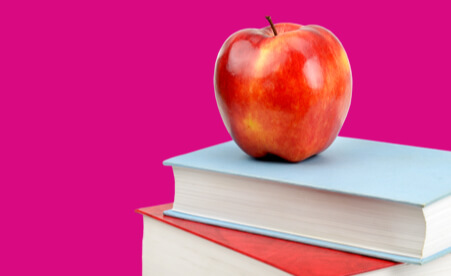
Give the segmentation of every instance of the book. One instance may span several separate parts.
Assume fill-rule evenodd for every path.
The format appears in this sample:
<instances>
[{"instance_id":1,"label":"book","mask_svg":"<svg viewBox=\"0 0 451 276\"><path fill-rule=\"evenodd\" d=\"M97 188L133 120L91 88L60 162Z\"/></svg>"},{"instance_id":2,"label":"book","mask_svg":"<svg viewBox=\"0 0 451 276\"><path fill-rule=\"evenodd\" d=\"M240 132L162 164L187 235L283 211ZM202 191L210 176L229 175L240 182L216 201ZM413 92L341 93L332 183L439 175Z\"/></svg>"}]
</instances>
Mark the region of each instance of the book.
<instances>
[{"instance_id":1,"label":"book","mask_svg":"<svg viewBox=\"0 0 451 276\"><path fill-rule=\"evenodd\" d=\"M243 231L361 254L406 263L422 264L445 255L451 251L451 152L343 137L338 137L329 149L318 155L298 163L289 163L278 160L261 160L250 157L243 152L231 141L172 158L162 163L172 167L175 181L175 196L173 208L165 212L166 215Z\"/></svg>"},{"instance_id":2,"label":"book","mask_svg":"<svg viewBox=\"0 0 451 276\"><path fill-rule=\"evenodd\" d=\"M144 215L143 248L143 275L353 275L398 265L397 263L305 244L223 228L175 218L162 215L163 211L172 208L172 203L158 206L139 209L138 212Z\"/></svg>"},{"instance_id":3,"label":"book","mask_svg":"<svg viewBox=\"0 0 451 276\"><path fill-rule=\"evenodd\" d=\"M143 208L137 210L143 217L144 224L142 258L143 276L150 275L304 275L330 276L351 275L379 276L390 275L404 276L419 275L451 275L451 254L432 262L421 266L409 264L402 264L394 262L326 248L244 232L176 218L163 215L164 211L172 208L172 203L163 205Z\"/></svg>"}]
</instances>

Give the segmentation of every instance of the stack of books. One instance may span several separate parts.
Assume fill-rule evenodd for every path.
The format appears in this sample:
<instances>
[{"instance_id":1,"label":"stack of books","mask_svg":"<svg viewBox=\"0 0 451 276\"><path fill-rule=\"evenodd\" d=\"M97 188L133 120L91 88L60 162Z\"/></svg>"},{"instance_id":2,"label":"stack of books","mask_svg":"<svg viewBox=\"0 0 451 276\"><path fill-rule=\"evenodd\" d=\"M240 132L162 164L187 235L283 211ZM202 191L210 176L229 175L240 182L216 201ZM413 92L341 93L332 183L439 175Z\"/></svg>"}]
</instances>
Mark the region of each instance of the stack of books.
<instances>
[{"instance_id":1,"label":"stack of books","mask_svg":"<svg viewBox=\"0 0 451 276\"><path fill-rule=\"evenodd\" d=\"M143 275L451 275L451 189L451 152L349 138L338 137L329 149L318 155L298 163L289 163L273 158L259 160L248 156L232 141L210 147L166 160L164 164L173 168L175 183L175 203L139 209L144 218L143 255Z\"/></svg>"}]
</instances>

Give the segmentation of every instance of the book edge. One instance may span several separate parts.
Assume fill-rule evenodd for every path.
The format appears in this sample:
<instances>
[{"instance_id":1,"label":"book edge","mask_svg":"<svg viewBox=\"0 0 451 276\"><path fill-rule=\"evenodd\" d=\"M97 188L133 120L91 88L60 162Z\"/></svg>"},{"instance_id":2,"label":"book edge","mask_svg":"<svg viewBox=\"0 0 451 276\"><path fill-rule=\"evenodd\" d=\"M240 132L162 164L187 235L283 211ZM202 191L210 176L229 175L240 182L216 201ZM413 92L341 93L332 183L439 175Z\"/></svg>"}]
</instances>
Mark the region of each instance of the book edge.
<instances>
[{"instance_id":1,"label":"book edge","mask_svg":"<svg viewBox=\"0 0 451 276\"><path fill-rule=\"evenodd\" d=\"M213 219L192 215L170 209L163 212L165 215L173 217L222 227L261 235L303 243L347 252L393 261L403 263L407 263L419 265L427 263L448 253L451 253L451 247L436 253L426 258L420 258L410 257L367 249L320 240L295 235L266 229L229 222Z\"/></svg>"},{"instance_id":2,"label":"book edge","mask_svg":"<svg viewBox=\"0 0 451 276\"><path fill-rule=\"evenodd\" d=\"M432 255L428 257L422 259L421 265L432 261L436 259L444 256L451 253L451 247L449 247Z\"/></svg>"},{"instance_id":3,"label":"book edge","mask_svg":"<svg viewBox=\"0 0 451 276\"><path fill-rule=\"evenodd\" d=\"M350 195L367 198L371 198L381 200L403 204L424 208L425 207L444 198L451 196L451 194L443 195L442 197L438 197L433 200L423 203L391 199L382 197L372 196L365 194L346 192L336 189L319 188L315 185L302 183L304 184L287 181L281 181L280 179L270 178L263 178L256 175L251 175L239 173L234 173L211 169L202 168L194 166L190 166L189 164L183 164L175 162L171 162L170 159L163 162L164 165L167 166L185 168L217 173L230 175L242 177L251 178L258 180L265 181L271 181L281 183L287 185L293 185L293 186L309 188L317 190L330 192L335 193Z\"/></svg>"}]
</instances>

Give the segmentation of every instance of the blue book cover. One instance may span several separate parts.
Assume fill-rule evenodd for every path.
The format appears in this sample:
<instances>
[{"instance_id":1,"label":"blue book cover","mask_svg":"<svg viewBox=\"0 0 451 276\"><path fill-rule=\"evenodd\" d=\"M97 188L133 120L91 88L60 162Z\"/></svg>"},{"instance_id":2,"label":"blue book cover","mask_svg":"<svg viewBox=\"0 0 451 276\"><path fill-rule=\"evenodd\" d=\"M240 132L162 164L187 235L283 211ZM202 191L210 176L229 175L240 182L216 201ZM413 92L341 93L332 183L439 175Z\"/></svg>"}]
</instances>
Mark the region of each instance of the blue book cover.
<instances>
[{"instance_id":1,"label":"blue book cover","mask_svg":"<svg viewBox=\"0 0 451 276\"><path fill-rule=\"evenodd\" d=\"M260 160L252 158L241 151L235 143L231 141L179 156L163 161L164 165L190 168L273 181L290 185L297 185L305 187L333 192L383 200L424 207L451 195L451 152L350 138L338 137L332 145L325 151L313 157L298 163L291 163L274 160ZM332 244L277 232L240 225L232 225L228 223L189 215L174 211L169 211L165 214L206 223L308 243L358 253L410 263L423 263L450 252L451 247L425 259L419 259L397 256L340 245Z\"/></svg>"}]
</instances>

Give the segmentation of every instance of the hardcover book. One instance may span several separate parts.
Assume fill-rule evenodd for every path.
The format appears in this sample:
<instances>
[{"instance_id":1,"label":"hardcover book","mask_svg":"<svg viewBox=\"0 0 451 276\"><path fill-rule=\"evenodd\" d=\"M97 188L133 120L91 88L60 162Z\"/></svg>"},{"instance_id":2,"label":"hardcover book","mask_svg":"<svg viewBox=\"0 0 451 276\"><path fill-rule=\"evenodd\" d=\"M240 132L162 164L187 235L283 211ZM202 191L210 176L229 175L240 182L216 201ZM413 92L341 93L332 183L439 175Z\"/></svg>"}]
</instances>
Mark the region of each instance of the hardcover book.
<instances>
[{"instance_id":1,"label":"hardcover book","mask_svg":"<svg viewBox=\"0 0 451 276\"><path fill-rule=\"evenodd\" d=\"M305 244L218 227L170 217L163 215L163 211L172 208L172 203L158 206L140 209L136 211L144 215L143 256L143 275L324 275L352 275L397 266L397 263Z\"/></svg>"},{"instance_id":2,"label":"hardcover book","mask_svg":"<svg viewBox=\"0 0 451 276\"><path fill-rule=\"evenodd\" d=\"M402 264L389 261L300 243L224 228L171 217L163 215L164 211L172 208L172 203L158 206L142 208L136 211L143 215L144 222L142 260L143 276L152 275L269 275L291 275L340 276L349 275L372 276L380 276L451 275L451 254L424 265Z\"/></svg>"},{"instance_id":3,"label":"hardcover book","mask_svg":"<svg viewBox=\"0 0 451 276\"><path fill-rule=\"evenodd\" d=\"M329 149L318 155L299 163L289 163L278 160L260 160L249 157L232 141L210 147L166 160L164 164L173 167L175 182L175 198L173 208L164 213L171 216L272 237L407 263L423 264L451 252L451 152L342 137L338 137Z\"/></svg>"}]
</instances>

